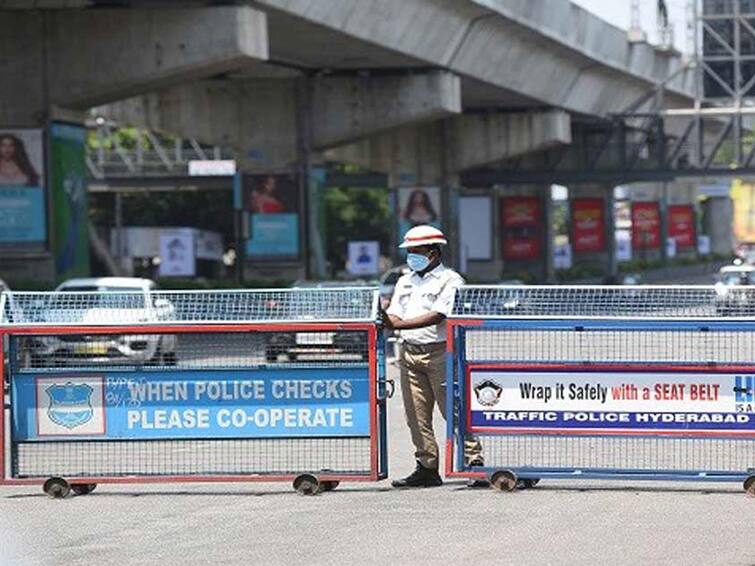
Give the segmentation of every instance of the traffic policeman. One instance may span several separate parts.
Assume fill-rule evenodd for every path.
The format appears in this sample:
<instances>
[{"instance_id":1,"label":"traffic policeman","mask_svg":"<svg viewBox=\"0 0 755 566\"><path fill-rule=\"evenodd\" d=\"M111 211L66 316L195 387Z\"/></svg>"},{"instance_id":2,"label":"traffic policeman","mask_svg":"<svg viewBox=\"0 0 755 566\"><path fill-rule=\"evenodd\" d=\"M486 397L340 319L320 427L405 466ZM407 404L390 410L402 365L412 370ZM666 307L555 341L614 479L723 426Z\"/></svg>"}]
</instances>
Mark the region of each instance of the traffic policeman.
<instances>
[{"instance_id":1,"label":"traffic policeman","mask_svg":"<svg viewBox=\"0 0 755 566\"><path fill-rule=\"evenodd\" d=\"M460 275L442 264L442 250L447 241L442 231L429 225L421 225L410 229L399 247L407 250L407 264L411 271L398 279L391 302L383 317L386 327L399 331L401 339L399 354L400 380L406 419L415 449L416 469L407 477L391 482L394 487L400 488L441 486L442 482L439 472L439 450L433 428L433 411L436 403L444 419L448 418L446 411L446 318L451 312L455 289L465 283ZM470 438L465 443L465 456L469 465L483 465L480 442Z\"/></svg>"}]
</instances>

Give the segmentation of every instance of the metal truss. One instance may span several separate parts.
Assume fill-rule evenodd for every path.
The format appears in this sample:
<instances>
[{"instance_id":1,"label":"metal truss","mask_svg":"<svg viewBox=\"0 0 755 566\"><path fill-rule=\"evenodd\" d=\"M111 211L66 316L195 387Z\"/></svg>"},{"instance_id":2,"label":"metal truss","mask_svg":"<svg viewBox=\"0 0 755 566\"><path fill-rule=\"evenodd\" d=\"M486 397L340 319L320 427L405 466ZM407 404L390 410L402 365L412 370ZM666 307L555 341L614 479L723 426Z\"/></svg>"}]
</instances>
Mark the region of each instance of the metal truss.
<instances>
[{"instance_id":1,"label":"metal truss","mask_svg":"<svg viewBox=\"0 0 755 566\"><path fill-rule=\"evenodd\" d=\"M140 128L124 128L114 123L100 119L88 123L90 134L87 150L86 161L90 177L99 181L136 179L141 178L180 178L189 176L189 162L196 160L216 160L233 159L233 155L229 150L201 143L194 139L168 136Z\"/></svg>"}]
</instances>

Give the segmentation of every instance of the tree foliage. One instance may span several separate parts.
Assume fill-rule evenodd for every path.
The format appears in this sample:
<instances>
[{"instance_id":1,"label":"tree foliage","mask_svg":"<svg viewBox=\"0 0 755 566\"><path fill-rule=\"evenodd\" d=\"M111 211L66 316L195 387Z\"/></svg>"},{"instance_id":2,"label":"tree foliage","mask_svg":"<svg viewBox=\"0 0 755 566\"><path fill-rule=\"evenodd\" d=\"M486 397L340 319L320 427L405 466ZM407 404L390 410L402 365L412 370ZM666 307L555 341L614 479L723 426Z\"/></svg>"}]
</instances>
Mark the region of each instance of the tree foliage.
<instances>
[{"instance_id":1,"label":"tree foliage","mask_svg":"<svg viewBox=\"0 0 755 566\"><path fill-rule=\"evenodd\" d=\"M330 188L326 191L324 199L325 217L325 239L327 243L327 257L332 267L333 273L345 269L348 242L356 240L374 240L379 242L382 255L390 255L391 232L394 226L394 217L389 205L388 190L379 188L371 189L341 187L343 188Z\"/></svg>"}]
</instances>

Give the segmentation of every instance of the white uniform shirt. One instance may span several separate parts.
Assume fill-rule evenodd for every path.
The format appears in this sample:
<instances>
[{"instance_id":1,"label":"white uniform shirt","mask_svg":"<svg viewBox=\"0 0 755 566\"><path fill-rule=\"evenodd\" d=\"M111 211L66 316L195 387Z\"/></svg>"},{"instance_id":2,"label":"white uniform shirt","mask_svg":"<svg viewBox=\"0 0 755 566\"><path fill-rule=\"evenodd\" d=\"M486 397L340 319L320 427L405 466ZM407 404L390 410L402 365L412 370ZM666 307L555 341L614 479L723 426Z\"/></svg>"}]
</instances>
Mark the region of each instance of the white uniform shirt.
<instances>
[{"instance_id":1,"label":"white uniform shirt","mask_svg":"<svg viewBox=\"0 0 755 566\"><path fill-rule=\"evenodd\" d=\"M403 320L411 319L432 311L448 316L451 312L455 289L463 285L465 280L457 273L441 264L423 277L414 272L405 274L397 281L391 302L386 312L391 315L397 316ZM400 335L406 341L413 344L430 344L446 341L446 325L445 320L438 324L422 328L409 330L401 330Z\"/></svg>"}]
</instances>

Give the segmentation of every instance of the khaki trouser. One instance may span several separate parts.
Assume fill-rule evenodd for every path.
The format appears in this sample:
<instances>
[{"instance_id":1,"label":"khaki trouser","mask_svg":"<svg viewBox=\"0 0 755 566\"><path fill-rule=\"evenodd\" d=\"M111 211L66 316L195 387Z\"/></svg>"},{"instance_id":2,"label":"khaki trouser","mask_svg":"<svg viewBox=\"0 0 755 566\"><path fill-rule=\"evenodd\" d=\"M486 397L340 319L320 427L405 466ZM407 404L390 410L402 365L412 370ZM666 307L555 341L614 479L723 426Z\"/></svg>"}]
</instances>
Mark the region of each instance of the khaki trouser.
<instances>
[{"instance_id":1,"label":"khaki trouser","mask_svg":"<svg viewBox=\"0 0 755 566\"><path fill-rule=\"evenodd\" d=\"M445 343L440 343L423 346L419 348L404 344L400 349L399 359L401 387L406 419L415 449L415 458L425 467L435 469L439 467L439 450L433 430L433 410L436 403L444 419L446 419L446 372ZM470 438L465 440L465 455L467 463L481 457L481 446L478 440Z\"/></svg>"}]
</instances>

